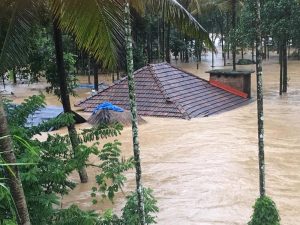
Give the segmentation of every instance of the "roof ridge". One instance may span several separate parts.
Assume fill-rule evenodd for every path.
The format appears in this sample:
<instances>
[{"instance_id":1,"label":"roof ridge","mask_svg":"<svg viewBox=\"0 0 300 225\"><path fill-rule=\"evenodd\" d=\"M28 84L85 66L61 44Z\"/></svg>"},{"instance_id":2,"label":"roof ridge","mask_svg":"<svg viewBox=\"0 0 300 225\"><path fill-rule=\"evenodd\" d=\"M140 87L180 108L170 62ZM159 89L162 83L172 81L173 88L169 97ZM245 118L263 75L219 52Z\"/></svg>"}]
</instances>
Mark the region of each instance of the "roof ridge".
<instances>
[{"instance_id":1,"label":"roof ridge","mask_svg":"<svg viewBox=\"0 0 300 225\"><path fill-rule=\"evenodd\" d=\"M78 107L82 106L80 105L87 100L89 100L99 94L99 93L107 90L122 82L123 81L128 79L128 78L127 74L126 76L116 81L110 85L109 85L103 89L99 91L94 95L87 97L84 99L80 100L73 105L77 107ZM135 71L134 70L134 74L135 74L147 68L147 66L145 66Z\"/></svg>"},{"instance_id":2,"label":"roof ridge","mask_svg":"<svg viewBox=\"0 0 300 225\"><path fill-rule=\"evenodd\" d=\"M159 79L154 71L155 70L154 67L155 65L159 65L157 64L149 64L149 69L150 73L153 77L154 79L157 83L160 90L163 94L165 98L171 100L172 104L173 102L174 104L183 115L185 119L191 119L191 118L186 111L180 104L180 103L176 101L176 100L169 97L167 92L164 87L161 83ZM170 65L169 63L163 62L164 63L159 63L159 64Z\"/></svg>"},{"instance_id":3,"label":"roof ridge","mask_svg":"<svg viewBox=\"0 0 300 225\"><path fill-rule=\"evenodd\" d=\"M179 68L171 64L169 64L170 66L171 67L176 69L180 71L190 75L196 78L205 82L209 84L209 81L196 75L185 70L181 68Z\"/></svg>"},{"instance_id":4,"label":"roof ridge","mask_svg":"<svg viewBox=\"0 0 300 225\"><path fill-rule=\"evenodd\" d=\"M101 92L109 89L119 83L127 78L128 77L124 77L122 78L115 83L112 84L107 87L106 87L100 91L98 91L95 95L91 95L91 96L84 98L86 99L80 100L73 105L77 107L78 107L82 106L80 105L87 100L89 100L97 95Z\"/></svg>"}]
</instances>

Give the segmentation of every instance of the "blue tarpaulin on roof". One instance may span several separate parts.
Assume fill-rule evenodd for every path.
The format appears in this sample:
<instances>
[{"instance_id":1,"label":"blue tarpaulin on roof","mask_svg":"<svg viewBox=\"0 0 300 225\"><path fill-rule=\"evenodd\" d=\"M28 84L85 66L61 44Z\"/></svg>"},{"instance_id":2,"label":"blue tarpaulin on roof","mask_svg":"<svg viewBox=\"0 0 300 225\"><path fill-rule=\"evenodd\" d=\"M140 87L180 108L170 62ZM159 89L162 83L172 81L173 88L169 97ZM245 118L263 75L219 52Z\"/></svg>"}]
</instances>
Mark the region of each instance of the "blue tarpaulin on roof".
<instances>
[{"instance_id":1,"label":"blue tarpaulin on roof","mask_svg":"<svg viewBox=\"0 0 300 225\"><path fill-rule=\"evenodd\" d=\"M118 112L123 112L125 111L121 108L112 104L113 103L107 102L102 102L104 103L100 104L94 109L93 113L94 115L97 111L102 110L112 110Z\"/></svg>"}]
</instances>

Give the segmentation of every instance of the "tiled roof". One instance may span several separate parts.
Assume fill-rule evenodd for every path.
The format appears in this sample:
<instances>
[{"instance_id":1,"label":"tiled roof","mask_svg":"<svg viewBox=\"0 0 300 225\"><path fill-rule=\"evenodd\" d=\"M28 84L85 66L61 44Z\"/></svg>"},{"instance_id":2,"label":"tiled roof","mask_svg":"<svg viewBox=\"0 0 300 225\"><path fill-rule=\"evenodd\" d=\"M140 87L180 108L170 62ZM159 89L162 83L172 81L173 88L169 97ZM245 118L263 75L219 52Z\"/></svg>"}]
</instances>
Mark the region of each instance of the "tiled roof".
<instances>
[{"instance_id":1,"label":"tiled roof","mask_svg":"<svg viewBox=\"0 0 300 225\"><path fill-rule=\"evenodd\" d=\"M209 82L194 75L179 69L167 63L162 63L158 64L150 64L138 70L134 73L134 77L136 89L136 95L138 114L143 116L171 117L188 119L198 117L202 117L207 116L231 109L246 103L248 100L211 85ZM123 79L93 96L86 99L76 105L83 107L86 112L92 112L96 106L104 101L108 101L122 108L129 110L129 104L127 78Z\"/></svg>"}]
</instances>

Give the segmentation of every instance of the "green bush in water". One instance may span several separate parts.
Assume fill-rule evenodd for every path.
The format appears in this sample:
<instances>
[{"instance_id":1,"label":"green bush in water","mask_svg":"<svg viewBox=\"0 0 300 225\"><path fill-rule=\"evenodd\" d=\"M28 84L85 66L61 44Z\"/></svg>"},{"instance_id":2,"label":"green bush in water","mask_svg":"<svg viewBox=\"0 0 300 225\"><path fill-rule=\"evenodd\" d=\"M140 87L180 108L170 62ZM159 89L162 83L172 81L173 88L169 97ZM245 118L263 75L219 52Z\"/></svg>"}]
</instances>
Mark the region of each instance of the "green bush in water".
<instances>
[{"instance_id":1,"label":"green bush in water","mask_svg":"<svg viewBox=\"0 0 300 225\"><path fill-rule=\"evenodd\" d=\"M264 196L266 197L261 197L257 199L255 205L253 206L254 210L254 212L248 225L280 225L280 217L277 209L275 204L272 200L271 198Z\"/></svg>"}]
</instances>

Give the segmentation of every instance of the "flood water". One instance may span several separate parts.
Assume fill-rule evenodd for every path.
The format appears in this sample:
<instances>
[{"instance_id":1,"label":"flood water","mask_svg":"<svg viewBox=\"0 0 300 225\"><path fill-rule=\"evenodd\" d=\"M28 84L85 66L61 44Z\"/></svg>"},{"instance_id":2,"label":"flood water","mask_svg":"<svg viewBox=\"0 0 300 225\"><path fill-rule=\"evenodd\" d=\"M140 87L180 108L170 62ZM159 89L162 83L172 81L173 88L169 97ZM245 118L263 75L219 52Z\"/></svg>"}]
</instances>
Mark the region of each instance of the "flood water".
<instances>
[{"instance_id":1,"label":"flood water","mask_svg":"<svg viewBox=\"0 0 300 225\"><path fill-rule=\"evenodd\" d=\"M193 119L189 121L175 119L145 118L147 123L139 127L141 151L143 179L144 186L152 188L157 199L160 211L157 219L158 225L237 225L248 224L252 211L252 206L259 195L258 178L256 100L247 105L231 111L206 118ZM288 94L280 97L278 93L279 67L276 59L272 59L264 64L264 79L265 135L266 179L266 187L267 195L271 196L276 203L280 212L282 225L295 225L300 223L300 120L299 116L300 108L300 61L289 61L289 81ZM64 196L63 201L64 206L74 203L80 204L80 208L100 210L111 206L106 203L99 203L95 206L91 204L90 190L94 185L94 176L97 172L93 169L88 169L90 180L89 184L81 184L68 196ZM131 134L130 128L125 128L122 134L118 139L122 142L122 149L126 157L132 155ZM177 65L204 78L209 76L203 72L209 69L209 55L206 62L202 62L198 71L194 63ZM128 180L124 192L133 191L135 187L133 170L128 175ZM124 204L124 197L121 193L116 200L115 205L118 213ZM255 75L252 76L253 99L255 97ZM57 104L56 98L48 96L49 104ZM16 91L16 101L22 99L21 90ZM81 90L80 96L88 96L88 90ZM78 181L78 177L75 173L71 178ZM97 162L97 158L92 157L90 161ZM217 65L222 65L220 59L216 61ZM254 69L253 65L242 68ZM26 93L36 93L35 89ZM80 125L80 129L87 125Z\"/></svg>"}]
</instances>

